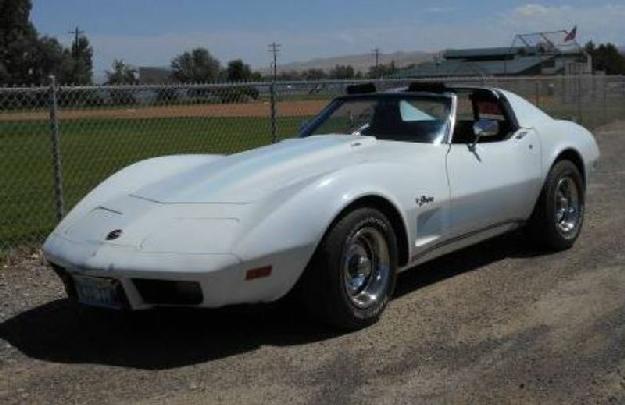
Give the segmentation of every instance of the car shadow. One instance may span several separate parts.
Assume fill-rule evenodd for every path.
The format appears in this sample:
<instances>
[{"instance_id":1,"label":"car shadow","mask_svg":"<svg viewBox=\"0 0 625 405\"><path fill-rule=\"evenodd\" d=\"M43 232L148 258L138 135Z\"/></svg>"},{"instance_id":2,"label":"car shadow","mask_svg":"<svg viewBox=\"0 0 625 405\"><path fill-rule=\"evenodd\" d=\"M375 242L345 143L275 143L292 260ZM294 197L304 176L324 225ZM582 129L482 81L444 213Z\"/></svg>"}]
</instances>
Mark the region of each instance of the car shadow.
<instances>
[{"instance_id":1,"label":"car shadow","mask_svg":"<svg viewBox=\"0 0 625 405\"><path fill-rule=\"evenodd\" d=\"M42 360L64 363L92 363L152 370L168 369L205 362L255 350L264 345L284 346L304 344L333 338L341 334L323 326L306 316L300 308L290 302L267 305L243 306L212 310L175 309L162 309L123 315L115 312L92 310L81 311L63 298L26 311L0 324L0 336L27 356ZM531 256L542 253L529 250L513 234L497 238L436 260L401 274L397 285L396 296L402 296L426 286L481 267L508 257Z\"/></svg>"},{"instance_id":2,"label":"car shadow","mask_svg":"<svg viewBox=\"0 0 625 405\"><path fill-rule=\"evenodd\" d=\"M528 242L527 237L520 231L514 231L449 254L420 265L401 273L398 277L395 293L395 298L399 297L440 281L465 273L479 269L487 265L509 258L525 258L548 255L552 252L539 249Z\"/></svg>"},{"instance_id":3,"label":"car shadow","mask_svg":"<svg viewBox=\"0 0 625 405\"><path fill-rule=\"evenodd\" d=\"M60 299L26 311L0 324L0 339L4 339L27 356L42 360L64 363L92 363L152 370L168 369L205 362L255 350L266 344L281 346L304 344L337 336L337 333L321 326L310 320L293 306L281 305L264 305L233 307L218 309L158 309L133 313L122 313L103 310L78 308L67 299Z\"/></svg>"}]
</instances>

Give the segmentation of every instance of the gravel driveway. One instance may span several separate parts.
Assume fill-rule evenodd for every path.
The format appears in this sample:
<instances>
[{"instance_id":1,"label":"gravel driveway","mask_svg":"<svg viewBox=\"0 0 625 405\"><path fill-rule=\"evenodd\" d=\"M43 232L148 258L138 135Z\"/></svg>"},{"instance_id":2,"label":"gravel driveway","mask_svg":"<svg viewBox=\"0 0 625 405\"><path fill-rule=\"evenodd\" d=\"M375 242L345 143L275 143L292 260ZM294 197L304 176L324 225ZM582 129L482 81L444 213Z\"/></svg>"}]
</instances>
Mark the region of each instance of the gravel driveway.
<instances>
[{"instance_id":1,"label":"gravel driveway","mask_svg":"<svg viewBox=\"0 0 625 405\"><path fill-rule=\"evenodd\" d=\"M87 316L76 312L65 300L61 285L36 255L0 269L0 403L263 403L331 403L500 402L625 403L625 122L603 127L598 134L602 155L600 170L589 190L586 220L581 238L572 250L551 255L527 249L518 233L504 236L422 266L400 276L396 295L379 324L352 334L336 334L310 321L291 306L268 306L207 311L155 311L124 318L100 311Z\"/></svg>"}]
</instances>

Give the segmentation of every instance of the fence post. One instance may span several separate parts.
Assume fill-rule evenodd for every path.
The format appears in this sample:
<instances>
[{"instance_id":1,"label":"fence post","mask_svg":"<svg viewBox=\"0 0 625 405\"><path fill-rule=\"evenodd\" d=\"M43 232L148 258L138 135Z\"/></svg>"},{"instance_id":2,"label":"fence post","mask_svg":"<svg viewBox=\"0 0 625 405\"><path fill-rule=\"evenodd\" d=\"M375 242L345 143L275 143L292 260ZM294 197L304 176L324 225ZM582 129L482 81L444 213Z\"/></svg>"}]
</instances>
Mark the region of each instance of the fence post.
<instances>
[{"instance_id":1,"label":"fence post","mask_svg":"<svg viewBox=\"0 0 625 405\"><path fill-rule=\"evenodd\" d=\"M60 146L59 128L58 121L58 114L57 91L55 76L52 75L48 78L50 79L49 90L49 118L51 141L53 164L54 194L55 192L55 210L58 222L62 219L65 213L65 207L63 186L62 165Z\"/></svg>"},{"instance_id":2,"label":"fence post","mask_svg":"<svg viewBox=\"0 0 625 405\"><path fill-rule=\"evenodd\" d=\"M276 143L277 142L276 107L276 84L275 80L272 80L270 88L270 102L271 114L270 119L271 123L271 127L272 143Z\"/></svg>"},{"instance_id":3,"label":"fence post","mask_svg":"<svg viewBox=\"0 0 625 405\"><path fill-rule=\"evenodd\" d=\"M535 105L538 107L540 107L540 85L539 80L540 79L536 78L535 83Z\"/></svg>"},{"instance_id":4,"label":"fence post","mask_svg":"<svg viewBox=\"0 0 625 405\"><path fill-rule=\"evenodd\" d=\"M577 77L577 107L578 121L577 121L580 125L584 125L584 121L582 109L582 101L583 93L582 84L583 86L582 78L580 74L578 74Z\"/></svg>"},{"instance_id":5,"label":"fence post","mask_svg":"<svg viewBox=\"0 0 625 405\"><path fill-rule=\"evenodd\" d=\"M608 92L608 83L605 75L601 76L603 84L602 106L603 114L603 122L602 124L604 125L608 123L610 119L608 112L608 106L607 102Z\"/></svg>"}]
</instances>

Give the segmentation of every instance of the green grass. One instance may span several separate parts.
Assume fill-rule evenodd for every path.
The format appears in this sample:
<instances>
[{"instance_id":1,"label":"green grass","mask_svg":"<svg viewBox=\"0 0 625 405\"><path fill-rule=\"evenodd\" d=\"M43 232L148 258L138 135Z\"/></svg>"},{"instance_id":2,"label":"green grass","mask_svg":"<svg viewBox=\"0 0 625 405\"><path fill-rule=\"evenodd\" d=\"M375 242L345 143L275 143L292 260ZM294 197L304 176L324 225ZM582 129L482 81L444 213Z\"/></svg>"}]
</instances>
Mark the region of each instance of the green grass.
<instances>
[{"instance_id":1,"label":"green grass","mask_svg":"<svg viewBox=\"0 0 625 405\"><path fill-rule=\"evenodd\" d=\"M70 208L100 182L118 170L138 160L156 156L185 153L232 153L271 143L270 124L268 118L248 118L200 117L196 118L125 119L87 119L62 122L60 127L62 160L66 206ZM37 244L48 234L55 224L53 171L48 121L21 121L16 122L0 122L0 249L18 245ZM294 135L304 117L278 119L278 137L282 138Z\"/></svg>"}]
</instances>

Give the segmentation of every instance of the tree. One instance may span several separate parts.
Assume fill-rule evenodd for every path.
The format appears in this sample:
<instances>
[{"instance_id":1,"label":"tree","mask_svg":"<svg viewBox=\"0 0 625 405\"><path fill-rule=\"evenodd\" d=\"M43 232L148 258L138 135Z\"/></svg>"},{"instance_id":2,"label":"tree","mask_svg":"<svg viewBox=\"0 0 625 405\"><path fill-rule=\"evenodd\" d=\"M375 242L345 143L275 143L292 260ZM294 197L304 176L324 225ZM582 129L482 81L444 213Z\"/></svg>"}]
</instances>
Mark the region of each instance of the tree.
<instances>
[{"instance_id":1,"label":"tree","mask_svg":"<svg viewBox=\"0 0 625 405\"><path fill-rule=\"evenodd\" d=\"M354 68L350 65L337 65L330 71L329 75L331 78L343 80L348 79L353 79L355 75Z\"/></svg>"},{"instance_id":2,"label":"tree","mask_svg":"<svg viewBox=\"0 0 625 405\"><path fill-rule=\"evenodd\" d=\"M32 83L44 83L49 75L55 75L58 83L67 83L68 81L72 66L71 57L68 50L61 45L56 38L44 36L37 40L32 48L31 59L33 66L29 72Z\"/></svg>"},{"instance_id":3,"label":"tree","mask_svg":"<svg viewBox=\"0 0 625 405\"><path fill-rule=\"evenodd\" d=\"M625 74L625 56L620 53L618 49L614 44L610 43L596 45L591 41L584 46L586 52L592 57L593 71L602 71L610 75Z\"/></svg>"},{"instance_id":4,"label":"tree","mask_svg":"<svg viewBox=\"0 0 625 405\"><path fill-rule=\"evenodd\" d=\"M596 47L596 46L593 40L589 41L585 44L584 48L587 53L591 54L595 51Z\"/></svg>"},{"instance_id":5,"label":"tree","mask_svg":"<svg viewBox=\"0 0 625 405\"><path fill-rule=\"evenodd\" d=\"M303 73L305 80L321 80L327 78L327 74L321 69L314 68L310 68Z\"/></svg>"},{"instance_id":6,"label":"tree","mask_svg":"<svg viewBox=\"0 0 625 405\"><path fill-rule=\"evenodd\" d=\"M0 0L0 49L4 50L11 43L17 40L27 38L34 39L37 34L35 28L29 21L29 17L32 6L31 0Z\"/></svg>"},{"instance_id":7,"label":"tree","mask_svg":"<svg viewBox=\"0 0 625 405\"><path fill-rule=\"evenodd\" d=\"M46 82L49 75L54 74L59 83L70 82L85 84L91 82L92 64L91 60L93 52L86 38L82 37L72 48L72 53L60 44L56 38L44 36L40 37L34 27L30 22L29 17L32 6L31 0L0 0L0 83L25 84L40 84ZM72 59L75 54L76 58Z\"/></svg>"},{"instance_id":8,"label":"tree","mask_svg":"<svg viewBox=\"0 0 625 405\"><path fill-rule=\"evenodd\" d=\"M397 69L394 61L391 61L391 63L387 65L383 64L379 64L378 66L371 66L367 74L368 77L375 79L387 77L397 72Z\"/></svg>"},{"instance_id":9,"label":"tree","mask_svg":"<svg viewBox=\"0 0 625 405\"><path fill-rule=\"evenodd\" d=\"M252 77L252 71L249 65L245 64L241 59L237 59L229 62L226 71L226 79L231 82L249 81Z\"/></svg>"},{"instance_id":10,"label":"tree","mask_svg":"<svg viewBox=\"0 0 625 405\"><path fill-rule=\"evenodd\" d=\"M187 51L175 57L171 62L172 74L175 79L181 82L209 82L214 81L218 78L220 70L220 62L210 54L208 50L204 48L197 48L190 51Z\"/></svg>"},{"instance_id":11,"label":"tree","mask_svg":"<svg viewBox=\"0 0 625 405\"><path fill-rule=\"evenodd\" d=\"M0 0L0 82L13 83L30 83L28 72L35 67L32 56L34 51L33 47L37 39L37 33L34 27L29 21L29 17L32 6L31 0Z\"/></svg>"},{"instance_id":12,"label":"tree","mask_svg":"<svg viewBox=\"0 0 625 405\"><path fill-rule=\"evenodd\" d=\"M127 85L138 84L137 71L133 68L126 64L121 60L115 60L113 62L111 71L106 71L107 80L106 84L111 85ZM112 103L120 105L133 104L137 102L135 95L132 89L116 88L112 88L108 90Z\"/></svg>"},{"instance_id":13,"label":"tree","mask_svg":"<svg viewBox=\"0 0 625 405\"><path fill-rule=\"evenodd\" d=\"M87 38L83 35L78 37L78 41L74 40L71 47L71 68L66 79L66 82L78 84L91 84L92 80L93 66L92 57L93 59L93 50Z\"/></svg>"},{"instance_id":14,"label":"tree","mask_svg":"<svg viewBox=\"0 0 625 405\"><path fill-rule=\"evenodd\" d=\"M263 80L263 74L257 71L253 71L250 78L250 81L253 81L258 82Z\"/></svg>"},{"instance_id":15,"label":"tree","mask_svg":"<svg viewBox=\"0 0 625 405\"><path fill-rule=\"evenodd\" d=\"M298 71L294 70L290 70L292 71L286 71L278 72L277 76L277 80L288 81L297 80L301 80L301 75ZM273 76L268 77L272 80Z\"/></svg>"},{"instance_id":16,"label":"tree","mask_svg":"<svg viewBox=\"0 0 625 405\"><path fill-rule=\"evenodd\" d=\"M7 50L6 66L7 74L6 82L17 84L39 84L47 82L48 76L55 75L59 83L64 82L70 67L70 57L68 51L54 38L45 36L34 40L24 39L11 43Z\"/></svg>"},{"instance_id":17,"label":"tree","mask_svg":"<svg viewBox=\"0 0 625 405\"><path fill-rule=\"evenodd\" d=\"M115 59L112 65L112 71L106 71L107 81L106 83L110 85L137 84L138 82L136 69L126 64L121 60Z\"/></svg>"}]
</instances>

